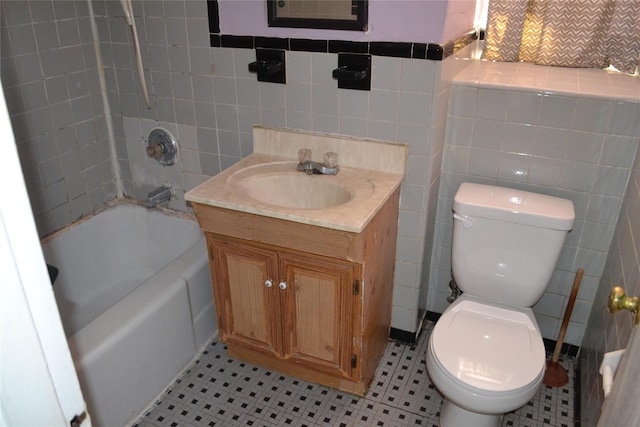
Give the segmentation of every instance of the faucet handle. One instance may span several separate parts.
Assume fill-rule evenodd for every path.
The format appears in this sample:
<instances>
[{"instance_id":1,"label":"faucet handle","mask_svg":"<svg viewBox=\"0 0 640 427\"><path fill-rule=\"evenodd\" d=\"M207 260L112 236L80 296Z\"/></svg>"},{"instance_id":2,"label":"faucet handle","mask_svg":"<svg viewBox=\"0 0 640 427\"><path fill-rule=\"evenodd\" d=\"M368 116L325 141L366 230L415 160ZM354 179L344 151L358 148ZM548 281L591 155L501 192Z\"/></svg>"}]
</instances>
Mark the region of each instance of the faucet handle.
<instances>
[{"instance_id":1,"label":"faucet handle","mask_svg":"<svg viewBox=\"0 0 640 427\"><path fill-rule=\"evenodd\" d=\"M162 144L158 143L149 143L151 144L147 145L145 149L146 153L150 158L157 159L162 156L165 152L164 146Z\"/></svg>"},{"instance_id":2,"label":"faucet handle","mask_svg":"<svg viewBox=\"0 0 640 427\"><path fill-rule=\"evenodd\" d=\"M312 153L311 149L307 148L303 148L298 151L298 157L299 163L304 163L310 161L312 157Z\"/></svg>"},{"instance_id":3,"label":"faucet handle","mask_svg":"<svg viewBox=\"0 0 640 427\"><path fill-rule=\"evenodd\" d=\"M331 169L336 168L338 161L338 154L334 152L326 152L324 155L324 166Z\"/></svg>"}]
</instances>

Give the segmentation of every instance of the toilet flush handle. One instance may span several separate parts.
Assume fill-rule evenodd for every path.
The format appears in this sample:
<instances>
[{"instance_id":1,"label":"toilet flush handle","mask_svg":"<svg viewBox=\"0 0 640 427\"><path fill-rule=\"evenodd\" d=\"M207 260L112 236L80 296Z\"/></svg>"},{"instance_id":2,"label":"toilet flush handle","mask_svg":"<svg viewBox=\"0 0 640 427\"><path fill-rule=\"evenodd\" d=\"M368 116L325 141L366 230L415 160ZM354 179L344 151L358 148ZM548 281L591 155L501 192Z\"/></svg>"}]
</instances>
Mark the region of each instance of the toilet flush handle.
<instances>
[{"instance_id":1,"label":"toilet flush handle","mask_svg":"<svg viewBox=\"0 0 640 427\"><path fill-rule=\"evenodd\" d=\"M456 213L453 214L454 219L458 220L463 224L464 228L468 229L469 228L475 225L475 223L471 218L464 215L460 215Z\"/></svg>"}]
</instances>

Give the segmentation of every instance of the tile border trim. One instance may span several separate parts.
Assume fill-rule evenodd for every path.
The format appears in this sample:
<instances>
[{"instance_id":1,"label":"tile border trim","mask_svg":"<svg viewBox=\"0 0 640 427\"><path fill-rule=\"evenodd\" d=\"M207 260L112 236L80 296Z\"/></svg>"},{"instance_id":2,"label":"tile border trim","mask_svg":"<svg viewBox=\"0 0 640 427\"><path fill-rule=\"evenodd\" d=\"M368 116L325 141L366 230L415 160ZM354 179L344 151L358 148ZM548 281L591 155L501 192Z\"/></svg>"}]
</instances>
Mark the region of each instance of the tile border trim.
<instances>
[{"instance_id":1,"label":"tile border trim","mask_svg":"<svg viewBox=\"0 0 640 427\"><path fill-rule=\"evenodd\" d=\"M209 33L220 33L219 16L219 8L217 0L207 0L207 9L209 25Z\"/></svg>"},{"instance_id":2,"label":"tile border trim","mask_svg":"<svg viewBox=\"0 0 640 427\"><path fill-rule=\"evenodd\" d=\"M376 56L434 60L439 61L451 56L460 49L478 39L478 33L472 31L443 45L429 43L407 42L383 42L379 41L361 42L342 40L328 40L293 38L286 38L255 36L231 35L216 33L210 33L210 46L215 47L252 49L263 48L322 53L343 53L366 54Z\"/></svg>"},{"instance_id":3,"label":"tile border trim","mask_svg":"<svg viewBox=\"0 0 640 427\"><path fill-rule=\"evenodd\" d=\"M411 344L415 344L417 341L417 332L411 332L398 329L391 327L390 330L389 337L391 340L400 341L404 343Z\"/></svg>"}]
</instances>

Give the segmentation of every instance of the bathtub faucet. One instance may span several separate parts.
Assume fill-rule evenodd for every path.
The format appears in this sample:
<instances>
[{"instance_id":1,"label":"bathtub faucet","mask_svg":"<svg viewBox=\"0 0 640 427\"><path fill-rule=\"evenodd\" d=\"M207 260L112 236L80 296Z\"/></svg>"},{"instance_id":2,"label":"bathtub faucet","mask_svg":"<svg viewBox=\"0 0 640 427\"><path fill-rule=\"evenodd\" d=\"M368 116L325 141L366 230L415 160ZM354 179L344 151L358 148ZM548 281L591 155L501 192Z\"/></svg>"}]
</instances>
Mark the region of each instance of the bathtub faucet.
<instances>
[{"instance_id":1,"label":"bathtub faucet","mask_svg":"<svg viewBox=\"0 0 640 427\"><path fill-rule=\"evenodd\" d=\"M172 188L165 186L161 186L152 191L148 193L146 200L146 208L152 208L163 202L169 201L172 197L173 193Z\"/></svg>"}]
</instances>

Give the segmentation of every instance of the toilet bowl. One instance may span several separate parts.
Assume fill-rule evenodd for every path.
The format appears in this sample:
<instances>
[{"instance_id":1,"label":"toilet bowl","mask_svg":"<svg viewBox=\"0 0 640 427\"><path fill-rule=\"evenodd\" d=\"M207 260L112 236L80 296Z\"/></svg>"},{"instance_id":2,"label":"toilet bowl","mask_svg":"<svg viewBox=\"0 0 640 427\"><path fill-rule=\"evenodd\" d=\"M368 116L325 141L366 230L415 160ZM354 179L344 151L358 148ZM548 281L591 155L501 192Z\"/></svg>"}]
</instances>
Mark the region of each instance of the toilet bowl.
<instances>
[{"instance_id":1,"label":"toilet bowl","mask_svg":"<svg viewBox=\"0 0 640 427\"><path fill-rule=\"evenodd\" d=\"M463 294L447 308L433 328L429 339L426 357L427 371L433 383L444 397L440 415L440 427L469 426L480 427L499 426L504 414L524 406L536 393L544 376L546 360L542 336L531 308L544 293L554 269L567 232L571 229L575 216L572 202L564 199L512 189L463 182L454 199L454 221L452 245L452 274Z\"/></svg>"},{"instance_id":2,"label":"toilet bowl","mask_svg":"<svg viewBox=\"0 0 640 427\"><path fill-rule=\"evenodd\" d=\"M438 321L430 336L426 360L429 376L436 387L447 399L441 413L441 426L490 426L499 425L503 414L525 405L536 393L543 379L545 368L545 350L540 332L530 309L512 310L484 301L476 301L463 295L454 302Z\"/></svg>"}]
</instances>

